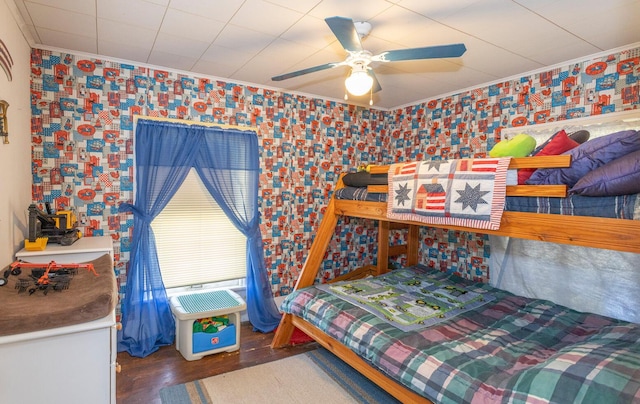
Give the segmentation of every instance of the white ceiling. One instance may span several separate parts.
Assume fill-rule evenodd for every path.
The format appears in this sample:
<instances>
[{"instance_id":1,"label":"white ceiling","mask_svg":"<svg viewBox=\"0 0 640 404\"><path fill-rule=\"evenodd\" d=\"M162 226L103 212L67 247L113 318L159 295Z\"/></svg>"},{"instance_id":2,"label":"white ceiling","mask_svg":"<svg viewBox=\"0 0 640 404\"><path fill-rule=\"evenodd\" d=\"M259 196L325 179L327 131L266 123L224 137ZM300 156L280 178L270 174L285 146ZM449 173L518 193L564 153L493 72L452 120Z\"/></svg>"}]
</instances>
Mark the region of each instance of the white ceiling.
<instances>
[{"instance_id":1,"label":"white ceiling","mask_svg":"<svg viewBox=\"0 0 640 404\"><path fill-rule=\"evenodd\" d=\"M279 82L271 81L273 76L326 63L343 61L347 55L324 21L326 17L341 16L372 23L373 30L363 41L363 47L375 54L388 50L464 42L468 50L462 57L456 58L371 64L383 89L373 97L374 107L385 109L414 104L426 99L513 76L634 43L640 41L640 0L14 0L25 24L23 31L31 45L99 55L116 59L245 83L334 99L343 99L344 81L350 69L345 66L321 71ZM368 105L369 97L349 97L352 104Z\"/></svg>"}]
</instances>

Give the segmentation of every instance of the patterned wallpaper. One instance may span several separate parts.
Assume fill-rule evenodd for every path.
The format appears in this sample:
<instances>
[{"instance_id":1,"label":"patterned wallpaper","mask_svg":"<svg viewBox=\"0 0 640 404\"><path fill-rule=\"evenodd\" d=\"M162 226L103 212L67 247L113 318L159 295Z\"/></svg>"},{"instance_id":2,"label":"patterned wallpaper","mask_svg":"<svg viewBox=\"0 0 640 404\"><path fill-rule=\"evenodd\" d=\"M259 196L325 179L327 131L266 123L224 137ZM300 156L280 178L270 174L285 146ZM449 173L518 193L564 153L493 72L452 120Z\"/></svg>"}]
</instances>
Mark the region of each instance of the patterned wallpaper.
<instances>
[{"instance_id":1,"label":"patterned wallpaper","mask_svg":"<svg viewBox=\"0 0 640 404\"><path fill-rule=\"evenodd\" d=\"M33 49L31 63L33 200L38 203L51 202L56 209L75 209L84 236L111 235L116 252L116 270L121 292L125 284L133 217L116 211L119 203L133 199L133 124L135 115L166 117L254 127L262 144L260 199L266 265L275 295L289 293L298 275L339 173L353 170L361 163L390 163L396 161L484 156L499 138L501 128L600 114L639 107L640 47L533 74L392 111L383 111L227 82L70 54ZM483 235L425 228L421 231L424 245L420 255L423 263L479 280L488 279L489 240ZM368 220L341 218L319 276L326 280L375 260L376 224ZM402 233L393 233L392 243L403 242Z\"/></svg>"}]
</instances>

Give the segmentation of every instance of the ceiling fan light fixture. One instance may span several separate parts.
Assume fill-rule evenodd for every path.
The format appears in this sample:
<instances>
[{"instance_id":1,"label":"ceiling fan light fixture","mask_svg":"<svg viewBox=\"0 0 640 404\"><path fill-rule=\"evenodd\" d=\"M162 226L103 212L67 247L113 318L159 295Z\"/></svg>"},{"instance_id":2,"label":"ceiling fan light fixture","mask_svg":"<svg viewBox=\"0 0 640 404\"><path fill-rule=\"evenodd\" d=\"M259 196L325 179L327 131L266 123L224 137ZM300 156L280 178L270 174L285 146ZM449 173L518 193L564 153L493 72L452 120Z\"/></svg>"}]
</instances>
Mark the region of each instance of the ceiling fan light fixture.
<instances>
[{"instance_id":1,"label":"ceiling fan light fixture","mask_svg":"<svg viewBox=\"0 0 640 404\"><path fill-rule=\"evenodd\" d=\"M360 96L365 94L371 90L373 83L373 78L367 73L366 68L354 66L350 75L345 81L345 85L349 93L355 96Z\"/></svg>"},{"instance_id":2,"label":"ceiling fan light fixture","mask_svg":"<svg viewBox=\"0 0 640 404\"><path fill-rule=\"evenodd\" d=\"M351 67L350 75L345 81L345 100L348 100L348 94L356 96L362 96L369 92L371 106L373 102L373 95L382 89L374 71L369 65L373 62L392 62L414 60L458 57L465 53L466 49L465 45L460 43L456 44L400 49L385 51L375 55L362 47L362 40L371 32L371 24L367 22L355 22L349 18L336 16L324 19L342 47L348 54L347 58L341 62L331 62L272 77L272 81L279 81L333 68L345 66Z\"/></svg>"}]
</instances>

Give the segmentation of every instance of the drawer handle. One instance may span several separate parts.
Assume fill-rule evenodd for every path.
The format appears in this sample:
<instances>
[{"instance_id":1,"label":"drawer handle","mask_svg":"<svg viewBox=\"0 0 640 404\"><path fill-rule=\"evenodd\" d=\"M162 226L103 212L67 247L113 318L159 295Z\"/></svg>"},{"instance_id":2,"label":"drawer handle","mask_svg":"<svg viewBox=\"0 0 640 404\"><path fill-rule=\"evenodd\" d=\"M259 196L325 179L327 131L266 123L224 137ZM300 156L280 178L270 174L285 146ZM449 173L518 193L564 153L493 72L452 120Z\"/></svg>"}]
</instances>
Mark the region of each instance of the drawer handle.
<instances>
[{"instance_id":1,"label":"drawer handle","mask_svg":"<svg viewBox=\"0 0 640 404\"><path fill-rule=\"evenodd\" d=\"M115 368L115 372L117 373L121 373L122 369L122 366L118 363L116 361Z\"/></svg>"}]
</instances>

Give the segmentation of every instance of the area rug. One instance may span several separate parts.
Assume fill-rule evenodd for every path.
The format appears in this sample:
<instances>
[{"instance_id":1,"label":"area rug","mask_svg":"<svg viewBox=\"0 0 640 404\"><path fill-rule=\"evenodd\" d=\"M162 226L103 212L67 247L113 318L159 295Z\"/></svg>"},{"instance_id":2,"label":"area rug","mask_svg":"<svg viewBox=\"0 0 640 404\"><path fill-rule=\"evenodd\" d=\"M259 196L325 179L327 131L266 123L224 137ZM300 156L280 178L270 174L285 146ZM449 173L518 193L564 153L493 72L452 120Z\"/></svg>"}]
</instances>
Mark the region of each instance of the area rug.
<instances>
[{"instance_id":1,"label":"area rug","mask_svg":"<svg viewBox=\"0 0 640 404\"><path fill-rule=\"evenodd\" d=\"M275 361L179 385L167 387L160 390L160 397L163 404L248 403L321 403L325 404L360 403L372 404L377 403L399 403L395 399L352 368L323 348Z\"/></svg>"}]
</instances>

